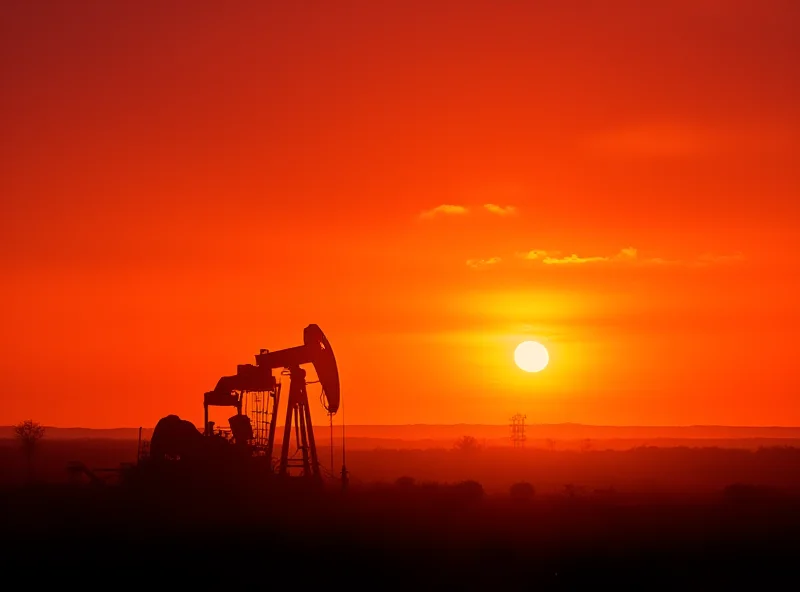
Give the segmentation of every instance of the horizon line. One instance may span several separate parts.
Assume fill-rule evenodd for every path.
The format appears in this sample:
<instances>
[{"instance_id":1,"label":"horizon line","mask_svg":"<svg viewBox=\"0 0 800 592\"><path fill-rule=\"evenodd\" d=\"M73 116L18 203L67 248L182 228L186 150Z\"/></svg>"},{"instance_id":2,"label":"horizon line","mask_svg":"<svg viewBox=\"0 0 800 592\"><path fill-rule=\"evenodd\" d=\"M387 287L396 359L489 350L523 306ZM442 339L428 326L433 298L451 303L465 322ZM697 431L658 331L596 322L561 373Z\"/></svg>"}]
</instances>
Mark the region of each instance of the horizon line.
<instances>
[{"instance_id":1,"label":"horizon line","mask_svg":"<svg viewBox=\"0 0 800 592\"><path fill-rule=\"evenodd\" d=\"M526 427L562 427L567 426L601 428L747 428L770 429L800 429L800 425L756 424L594 424L570 422L561 422L559 423L526 423ZM401 427L507 427L511 424L501 423L465 423L400 423L396 424L378 423L367 423L345 424L344 428L363 427L386 427L390 428ZM156 426L132 426L98 427L43 425L45 429L120 430L152 429ZM9 424L4 427L13 428L15 424ZM334 424L334 428L342 428L343 426ZM275 427L283 427L282 424Z\"/></svg>"}]
</instances>

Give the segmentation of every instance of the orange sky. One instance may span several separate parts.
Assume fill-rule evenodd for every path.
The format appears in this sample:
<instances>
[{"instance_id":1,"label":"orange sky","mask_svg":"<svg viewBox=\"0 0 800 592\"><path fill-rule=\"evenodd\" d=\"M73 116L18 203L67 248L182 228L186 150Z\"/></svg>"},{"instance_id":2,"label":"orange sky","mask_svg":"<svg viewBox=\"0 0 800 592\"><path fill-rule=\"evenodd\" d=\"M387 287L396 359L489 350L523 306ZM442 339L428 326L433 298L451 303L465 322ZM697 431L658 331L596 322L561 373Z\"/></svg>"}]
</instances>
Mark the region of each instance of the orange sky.
<instances>
[{"instance_id":1,"label":"orange sky","mask_svg":"<svg viewBox=\"0 0 800 592\"><path fill-rule=\"evenodd\" d=\"M654 424L800 424L800 379L797 368L800 199L800 3L788 1L540 2L221 2L199 1L39 2L8 0L0 7L3 139L0 162L0 320L0 425L31 417L49 425L99 427L151 425L170 412L201 423L203 393L259 351L299 345L304 325L316 322L326 332L339 360L347 423L502 423L519 410L535 423ZM551 351L551 365L541 374L524 374L512 364L513 348L524 338L541 340Z\"/></svg>"}]
</instances>

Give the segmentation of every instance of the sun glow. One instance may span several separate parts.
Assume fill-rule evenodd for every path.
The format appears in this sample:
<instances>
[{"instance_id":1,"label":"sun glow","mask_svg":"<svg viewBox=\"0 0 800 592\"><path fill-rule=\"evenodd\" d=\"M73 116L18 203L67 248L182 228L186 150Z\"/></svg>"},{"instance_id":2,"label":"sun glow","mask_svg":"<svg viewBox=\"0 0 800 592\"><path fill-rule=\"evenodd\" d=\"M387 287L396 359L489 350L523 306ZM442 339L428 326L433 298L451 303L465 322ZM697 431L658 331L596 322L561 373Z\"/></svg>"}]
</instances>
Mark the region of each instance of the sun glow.
<instances>
[{"instance_id":1,"label":"sun glow","mask_svg":"<svg viewBox=\"0 0 800 592\"><path fill-rule=\"evenodd\" d=\"M549 363L549 354L546 348L540 343L533 341L526 341L519 344L515 350L514 355L515 362L519 368L527 372L538 372L544 369Z\"/></svg>"}]
</instances>

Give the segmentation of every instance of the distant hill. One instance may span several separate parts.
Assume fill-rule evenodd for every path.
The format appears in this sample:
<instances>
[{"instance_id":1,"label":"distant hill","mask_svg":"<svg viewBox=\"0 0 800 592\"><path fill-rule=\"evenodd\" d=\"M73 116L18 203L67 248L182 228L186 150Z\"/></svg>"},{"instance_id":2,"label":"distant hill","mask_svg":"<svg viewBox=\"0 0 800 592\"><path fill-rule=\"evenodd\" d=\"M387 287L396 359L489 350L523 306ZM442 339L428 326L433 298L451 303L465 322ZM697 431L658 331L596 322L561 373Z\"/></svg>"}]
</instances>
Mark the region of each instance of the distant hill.
<instances>
[{"instance_id":1,"label":"distant hill","mask_svg":"<svg viewBox=\"0 0 800 592\"><path fill-rule=\"evenodd\" d=\"M139 433L139 428L115 428L103 429L81 428L70 428L46 426L45 438L49 439L72 440L77 439L102 439L125 440L138 439ZM14 438L13 426L0 426L0 438ZM152 433L152 428L143 428L143 438L149 438Z\"/></svg>"},{"instance_id":2,"label":"distant hill","mask_svg":"<svg viewBox=\"0 0 800 592\"><path fill-rule=\"evenodd\" d=\"M568 424L535 424L526 426L526 434L529 441L564 440L593 440L598 441L617 440L646 442L650 440L800 440L800 427L696 426L598 426L566 423ZM436 425L414 424L410 425L354 425L345 427L347 440L361 440L377 444L384 440L386 444L400 442L451 443L463 436L470 436L492 443L508 442L510 431L508 425L482 425L470 424ZM47 439L97 439L134 440L139 437L139 428L122 428L104 429L47 427L46 435ZM14 429L10 426L0 427L0 438L12 438ZM328 427L324 426L318 437L321 445L329 441ZM341 442L342 426L334 426L334 438ZM149 440L153 428L143 428L142 437Z\"/></svg>"}]
</instances>

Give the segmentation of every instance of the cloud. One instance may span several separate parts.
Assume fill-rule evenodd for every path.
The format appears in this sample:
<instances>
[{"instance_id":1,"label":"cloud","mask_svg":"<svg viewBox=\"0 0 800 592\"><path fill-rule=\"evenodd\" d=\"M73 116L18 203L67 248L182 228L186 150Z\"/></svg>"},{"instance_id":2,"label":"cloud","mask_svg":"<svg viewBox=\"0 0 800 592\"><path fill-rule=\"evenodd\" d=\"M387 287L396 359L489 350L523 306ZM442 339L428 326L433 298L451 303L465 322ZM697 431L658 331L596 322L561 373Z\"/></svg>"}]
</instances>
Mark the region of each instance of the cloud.
<instances>
[{"instance_id":1,"label":"cloud","mask_svg":"<svg viewBox=\"0 0 800 592\"><path fill-rule=\"evenodd\" d=\"M420 218L431 218L439 216L455 216L464 215L470 212L468 207L460 205L446 204L442 204L431 209L424 211L420 214ZM489 203L482 206L488 212L497 216L506 217L515 215L519 212L516 207L511 205L503 206Z\"/></svg>"},{"instance_id":2,"label":"cloud","mask_svg":"<svg viewBox=\"0 0 800 592\"><path fill-rule=\"evenodd\" d=\"M533 250L521 253L517 253L517 257L525 260L538 262L547 265L558 265L605 264L620 264L640 266L655 266L678 265L700 267L731 264L744 261L745 257L740 253L724 255L709 253L701 255L694 259L682 260L672 260L659 257L645 258L641 257L637 248L633 247L625 247L614 255L593 255L585 256L574 253L566 256L559 256L559 252L540 250Z\"/></svg>"},{"instance_id":3,"label":"cloud","mask_svg":"<svg viewBox=\"0 0 800 592\"><path fill-rule=\"evenodd\" d=\"M532 250L525 252L521 253L517 253L518 257L528 260L540 260L548 256L548 252L543 250Z\"/></svg>"},{"instance_id":4,"label":"cloud","mask_svg":"<svg viewBox=\"0 0 800 592\"><path fill-rule=\"evenodd\" d=\"M699 256L694 263L698 266L702 266L737 263L745 260L743 254L737 253L726 255L722 255L710 253L706 253Z\"/></svg>"},{"instance_id":5,"label":"cloud","mask_svg":"<svg viewBox=\"0 0 800 592\"><path fill-rule=\"evenodd\" d=\"M620 250L616 255L610 256L580 256L574 253L563 257L557 257L558 253L550 253L539 250L529 251L523 258L530 260L541 260L542 264L552 265L584 264L606 262L631 262L638 261L638 250L633 247L627 247Z\"/></svg>"},{"instance_id":6,"label":"cloud","mask_svg":"<svg viewBox=\"0 0 800 592\"><path fill-rule=\"evenodd\" d=\"M718 131L683 125L678 122L649 123L611 130L591 136L586 141L587 148L594 154L611 157L636 157L640 158L667 157L690 157L706 154L724 145Z\"/></svg>"},{"instance_id":7,"label":"cloud","mask_svg":"<svg viewBox=\"0 0 800 592\"><path fill-rule=\"evenodd\" d=\"M458 205L443 204L421 213L419 217L426 218L431 218L438 215L464 215L469 211L466 207Z\"/></svg>"},{"instance_id":8,"label":"cloud","mask_svg":"<svg viewBox=\"0 0 800 592\"><path fill-rule=\"evenodd\" d=\"M503 260L498 257L493 257L488 259L471 259L467 260L466 265L474 269L481 269L498 264Z\"/></svg>"},{"instance_id":9,"label":"cloud","mask_svg":"<svg viewBox=\"0 0 800 592\"><path fill-rule=\"evenodd\" d=\"M622 249L615 257L616 260L629 261L638 260L638 249L632 247L628 247Z\"/></svg>"},{"instance_id":10,"label":"cloud","mask_svg":"<svg viewBox=\"0 0 800 592\"><path fill-rule=\"evenodd\" d=\"M574 264L580 264L609 261L608 257L597 256L587 257L580 257L575 254L571 254L571 255L559 258L547 256L542 259L542 263L549 265Z\"/></svg>"},{"instance_id":11,"label":"cloud","mask_svg":"<svg viewBox=\"0 0 800 592\"><path fill-rule=\"evenodd\" d=\"M514 259L523 261L527 265L542 265L560 267L577 267L587 265L604 267L609 266L619 268L641 268L648 267L673 268L677 267L692 268L701 268L713 266L734 265L747 259L740 251L729 254L706 253L698 256L681 259L675 259L660 257L642 257L637 247L629 246L621 249L614 254L579 254L574 252L565 256L559 251L536 249L514 253ZM501 261L501 257L493 257L489 259L469 259L466 264L473 269L479 269L494 265Z\"/></svg>"},{"instance_id":12,"label":"cloud","mask_svg":"<svg viewBox=\"0 0 800 592\"><path fill-rule=\"evenodd\" d=\"M527 260L539 261L544 264L549 265L581 264L607 262L638 263L648 263L650 260L643 260L639 258L638 249L634 247L627 247L622 249L616 254L612 256L602 256L598 255L588 256L580 256L574 253L567 256L559 257L559 252L550 252L542 250L533 250L522 253L518 253L518 256Z\"/></svg>"},{"instance_id":13,"label":"cloud","mask_svg":"<svg viewBox=\"0 0 800 592\"><path fill-rule=\"evenodd\" d=\"M590 154L604 158L693 158L711 155L749 152L768 153L791 149L795 138L785 125L760 120L756 123L722 127L694 125L679 121L644 121L639 124L600 131L584 138L583 145Z\"/></svg>"},{"instance_id":14,"label":"cloud","mask_svg":"<svg viewBox=\"0 0 800 592\"><path fill-rule=\"evenodd\" d=\"M498 205L489 203L482 206L489 212L501 216L508 216L517 214L518 211L516 207L511 205L503 206Z\"/></svg>"}]
</instances>

